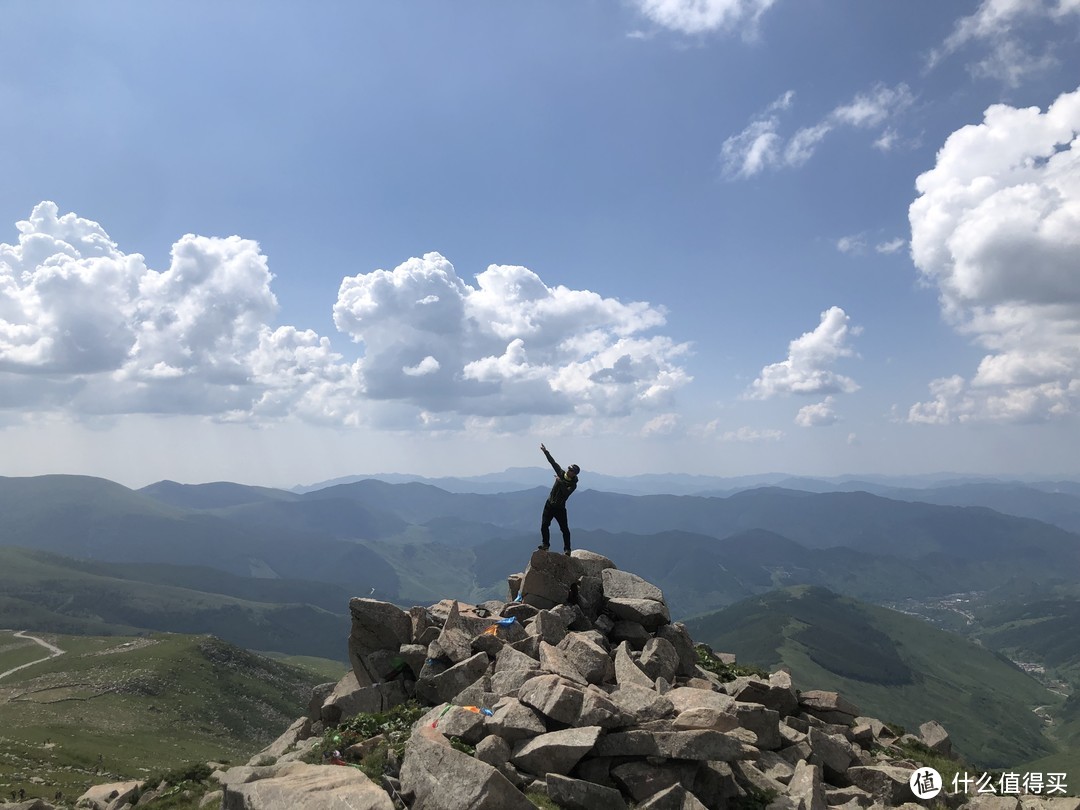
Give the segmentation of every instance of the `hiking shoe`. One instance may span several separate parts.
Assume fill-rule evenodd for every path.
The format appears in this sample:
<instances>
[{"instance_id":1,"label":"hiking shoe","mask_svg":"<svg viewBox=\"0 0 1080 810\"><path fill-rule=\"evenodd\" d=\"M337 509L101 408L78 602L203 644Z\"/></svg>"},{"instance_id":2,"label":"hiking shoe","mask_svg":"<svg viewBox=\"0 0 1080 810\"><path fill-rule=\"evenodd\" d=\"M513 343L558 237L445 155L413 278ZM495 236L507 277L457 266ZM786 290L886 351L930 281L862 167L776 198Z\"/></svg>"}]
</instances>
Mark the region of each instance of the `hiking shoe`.
<instances>
[{"instance_id":1,"label":"hiking shoe","mask_svg":"<svg viewBox=\"0 0 1080 810\"><path fill-rule=\"evenodd\" d=\"M568 550L564 550L564 555L568 557L570 557L572 553L571 550L567 549Z\"/></svg>"},{"instance_id":2,"label":"hiking shoe","mask_svg":"<svg viewBox=\"0 0 1080 810\"><path fill-rule=\"evenodd\" d=\"M549 551L550 549L549 545L541 544L537 547L537 550Z\"/></svg>"}]
</instances>

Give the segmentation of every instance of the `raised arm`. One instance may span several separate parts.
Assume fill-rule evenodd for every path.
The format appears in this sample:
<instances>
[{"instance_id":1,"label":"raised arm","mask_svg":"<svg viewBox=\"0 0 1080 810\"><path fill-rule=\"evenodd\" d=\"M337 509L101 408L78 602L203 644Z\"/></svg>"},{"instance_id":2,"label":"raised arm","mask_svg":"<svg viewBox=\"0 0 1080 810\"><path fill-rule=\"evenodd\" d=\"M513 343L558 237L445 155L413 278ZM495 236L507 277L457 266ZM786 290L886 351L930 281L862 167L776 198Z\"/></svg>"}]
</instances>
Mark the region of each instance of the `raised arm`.
<instances>
[{"instance_id":1,"label":"raised arm","mask_svg":"<svg viewBox=\"0 0 1080 810\"><path fill-rule=\"evenodd\" d=\"M565 472L557 463L546 448L542 442L540 447L547 459L555 471L556 475L560 477L564 476Z\"/></svg>"}]
</instances>

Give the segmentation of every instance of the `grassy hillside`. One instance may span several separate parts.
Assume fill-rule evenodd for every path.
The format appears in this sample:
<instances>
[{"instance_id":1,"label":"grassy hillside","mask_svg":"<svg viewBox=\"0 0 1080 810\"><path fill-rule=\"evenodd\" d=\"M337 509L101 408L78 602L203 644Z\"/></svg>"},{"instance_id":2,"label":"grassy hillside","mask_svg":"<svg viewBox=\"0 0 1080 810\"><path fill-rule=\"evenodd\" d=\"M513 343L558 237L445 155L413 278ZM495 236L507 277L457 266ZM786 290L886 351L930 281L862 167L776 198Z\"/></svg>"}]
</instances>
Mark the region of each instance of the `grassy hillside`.
<instances>
[{"instance_id":1,"label":"grassy hillside","mask_svg":"<svg viewBox=\"0 0 1080 810\"><path fill-rule=\"evenodd\" d=\"M335 611L298 603L247 600L220 594L161 584L167 577L163 567L155 567L148 581L125 578L123 572L138 573L139 566L117 566L117 572L110 574L108 566L90 565L43 553L0 547L0 626L73 633L136 633L139 629L191 633L212 633L246 648L277 650L336 659L343 655L343 640L348 632L347 598L342 595ZM284 587L265 589L280 596L290 592ZM193 574L184 570L180 579Z\"/></svg>"},{"instance_id":2,"label":"grassy hillside","mask_svg":"<svg viewBox=\"0 0 1080 810\"><path fill-rule=\"evenodd\" d=\"M1015 766L1055 752L1056 745L1044 732L1043 723L1033 710L1040 706L1059 707L1063 700L998 654L904 614L849 599L817 587L797 587L753 598L686 623L694 639L736 654L742 661L769 667L789 666L798 688L836 689L855 701L866 714L913 729L932 718L941 722L952 735L957 749L970 761L985 768Z\"/></svg>"},{"instance_id":3,"label":"grassy hillside","mask_svg":"<svg viewBox=\"0 0 1080 810\"><path fill-rule=\"evenodd\" d=\"M1080 681L1080 595L1047 596L1018 602L984 605L977 614L980 630L977 635L986 645L1006 652L1020 660L1036 661L1072 680Z\"/></svg>"},{"instance_id":4,"label":"grassy hillside","mask_svg":"<svg viewBox=\"0 0 1080 810\"><path fill-rule=\"evenodd\" d=\"M214 638L156 634L146 638L45 636L47 640L65 650L64 654L0 679L0 791L25 787L30 795L52 795L58 788L68 795L77 795L90 785L116 778L141 778L192 762L211 760L241 762L257 752L305 710L311 687L321 679L319 675L254 655ZM0 631L0 673L28 654L44 655L40 646ZM29 784L31 775L45 780L42 787Z\"/></svg>"}]
</instances>

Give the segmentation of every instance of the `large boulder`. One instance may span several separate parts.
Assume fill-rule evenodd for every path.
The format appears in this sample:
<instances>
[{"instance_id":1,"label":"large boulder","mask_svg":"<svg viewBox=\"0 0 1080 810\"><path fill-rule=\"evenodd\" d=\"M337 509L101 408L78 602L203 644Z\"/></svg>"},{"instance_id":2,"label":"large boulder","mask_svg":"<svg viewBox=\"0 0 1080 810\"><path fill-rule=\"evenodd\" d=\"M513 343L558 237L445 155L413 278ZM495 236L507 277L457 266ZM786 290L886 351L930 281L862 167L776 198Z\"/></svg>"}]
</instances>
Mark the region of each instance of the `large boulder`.
<instances>
[{"instance_id":1,"label":"large boulder","mask_svg":"<svg viewBox=\"0 0 1080 810\"><path fill-rule=\"evenodd\" d=\"M665 639L657 636L649 639L644 643L638 664L650 679L655 680L662 678L668 682L673 682L679 667L679 656L673 644Z\"/></svg>"},{"instance_id":2,"label":"large boulder","mask_svg":"<svg viewBox=\"0 0 1080 810\"><path fill-rule=\"evenodd\" d=\"M443 625L438 638L438 642L445 655L454 663L460 663L474 654L472 647L472 640L492 623L486 619L478 629L475 623L466 622L462 617L459 603L454 601L446 620Z\"/></svg>"},{"instance_id":3,"label":"large boulder","mask_svg":"<svg viewBox=\"0 0 1080 810\"><path fill-rule=\"evenodd\" d=\"M124 781L93 786L81 795L76 803L80 807L92 810L105 810L112 805L118 807L133 797L143 783L136 781Z\"/></svg>"},{"instance_id":4,"label":"large boulder","mask_svg":"<svg viewBox=\"0 0 1080 810\"><path fill-rule=\"evenodd\" d=\"M670 717L674 712L674 706L666 696L661 695L652 688L634 685L622 685L609 689L608 698L632 723L643 723Z\"/></svg>"},{"instance_id":5,"label":"large boulder","mask_svg":"<svg viewBox=\"0 0 1080 810\"><path fill-rule=\"evenodd\" d=\"M402 645L413 642L413 620L408 613L388 602L358 597L350 600L349 606L352 622L348 645L351 665L360 686L372 685L382 679L381 675L367 658L374 653L384 651L398 651Z\"/></svg>"},{"instance_id":6,"label":"large boulder","mask_svg":"<svg viewBox=\"0 0 1080 810\"><path fill-rule=\"evenodd\" d=\"M528 680L519 691L519 698L522 703L534 709L552 720L568 725L580 723L582 705L584 700L584 692L571 682L557 675L552 674L539 676Z\"/></svg>"},{"instance_id":7,"label":"large boulder","mask_svg":"<svg viewBox=\"0 0 1080 810\"><path fill-rule=\"evenodd\" d=\"M500 737L511 743L516 741L533 737L546 732L546 726L540 715L533 709L515 698L508 697L499 701L494 708L491 716L486 719L486 727L491 733Z\"/></svg>"},{"instance_id":8,"label":"large boulder","mask_svg":"<svg viewBox=\"0 0 1080 810\"><path fill-rule=\"evenodd\" d=\"M922 724L919 728L919 736L922 743L936 752L946 756L950 756L952 752L952 746L951 739L948 733L940 723L932 720Z\"/></svg>"},{"instance_id":9,"label":"large boulder","mask_svg":"<svg viewBox=\"0 0 1080 810\"><path fill-rule=\"evenodd\" d=\"M799 693L798 700L799 708L808 714L829 723L852 726L855 718L861 714L858 707L835 691L812 690Z\"/></svg>"},{"instance_id":10,"label":"large boulder","mask_svg":"<svg viewBox=\"0 0 1080 810\"><path fill-rule=\"evenodd\" d=\"M635 622L652 631L656 631L659 627L670 622L670 614L668 608L664 603L650 599L626 598L609 598L605 607L615 618Z\"/></svg>"},{"instance_id":11,"label":"large boulder","mask_svg":"<svg viewBox=\"0 0 1080 810\"><path fill-rule=\"evenodd\" d=\"M460 810L465 807L474 810L535 810L534 806L498 769L469 755L454 749L442 735L430 728L419 727L413 732L408 743L400 777L403 792L414 795L413 806L429 810Z\"/></svg>"},{"instance_id":12,"label":"large boulder","mask_svg":"<svg viewBox=\"0 0 1080 810\"><path fill-rule=\"evenodd\" d=\"M757 703L778 712L781 717L785 717L794 713L798 710L798 699L793 689L772 680L767 681L754 677L744 676L724 685L724 691L738 700L745 702Z\"/></svg>"},{"instance_id":13,"label":"large boulder","mask_svg":"<svg viewBox=\"0 0 1080 810\"><path fill-rule=\"evenodd\" d=\"M818 766L802 761L795 766L794 773L787 787L788 796L797 803L799 810L826 810L827 805L821 770Z\"/></svg>"},{"instance_id":14,"label":"large boulder","mask_svg":"<svg viewBox=\"0 0 1080 810\"><path fill-rule=\"evenodd\" d=\"M611 680L614 676L614 664L608 651L595 640L584 633L570 632L557 646L567 657L572 665L588 683L599 684Z\"/></svg>"},{"instance_id":15,"label":"large boulder","mask_svg":"<svg viewBox=\"0 0 1080 810\"><path fill-rule=\"evenodd\" d=\"M891 806L897 806L906 802L915 802L916 798L910 787L910 780L914 769L885 765L851 766L847 772L847 776L854 785L871 794L876 802Z\"/></svg>"},{"instance_id":16,"label":"large boulder","mask_svg":"<svg viewBox=\"0 0 1080 810\"><path fill-rule=\"evenodd\" d=\"M557 647L541 641L539 653L539 661L541 669L549 673L554 674L583 686L587 684L587 680L580 670L565 652L562 647Z\"/></svg>"},{"instance_id":17,"label":"large boulder","mask_svg":"<svg viewBox=\"0 0 1080 810\"><path fill-rule=\"evenodd\" d=\"M540 776L551 773L567 775L593 747L603 731L599 726L590 726L549 732L519 743L514 748L511 760L517 767Z\"/></svg>"},{"instance_id":18,"label":"large boulder","mask_svg":"<svg viewBox=\"0 0 1080 810\"><path fill-rule=\"evenodd\" d=\"M601 571L604 596L608 599L624 598L631 599L647 599L662 602L663 598L662 590L635 574L613 568L608 568Z\"/></svg>"},{"instance_id":19,"label":"large boulder","mask_svg":"<svg viewBox=\"0 0 1080 810\"><path fill-rule=\"evenodd\" d=\"M321 708L321 719L328 726L336 725L343 721L360 713L370 713L383 712L407 700L408 696L401 682L397 681L359 685L354 669L345 675L324 702Z\"/></svg>"},{"instance_id":20,"label":"large boulder","mask_svg":"<svg viewBox=\"0 0 1080 810\"><path fill-rule=\"evenodd\" d=\"M651 689L655 689L655 682L639 666L630 655L629 643L625 641L617 647L614 659L614 671L616 683L620 686L634 686Z\"/></svg>"},{"instance_id":21,"label":"large boulder","mask_svg":"<svg viewBox=\"0 0 1080 810\"><path fill-rule=\"evenodd\" d=\"M276 774L272 772L264 778L229 787L225 791L221 803L222 810L393 810L394 806L387 793L356 768L310 765L296 762L288 771Z\"/></svg>"},{"instance_id":22,"label":"large boulder","mask_svg":"<svg viewBox=\"0 0 1080 810\"><path fill-rule=\"evenodd\" d=\"M521 597L523 602L541 608L551 608L567 602L572 588L582 572L579 563L571 557L544 551L537 551L533 553L521 583Z\"/></svg>"},{"instance_id":23,"label":"large boulder","mask_svg":"<svg viewBox=\"0 0 1080 810\"><path fill-rule=\"evenodd\" d=\"M546 777L547 796L563 810L627 810L626 801L618 790L581 779L574 779L550 772Z\"/></svg>"},{"instance_id":24,"label":"large boulder","mask_svg":"<svg viewBox=\"0 0 1080 810\"><path fill-rule=\"evenodd\" d=\"M430 703L434 704L452 702L457 695L476 682L486 674L491 662L486 653L480 652L442 671L436 671L435 667L426 664L416 685L416 693Z\"/></svg>"},{"instance_id":25,"label":"large boulder","mask_svg":"<svg viewBox=\"0 0 1080 810\"><path fill-rule=\"evenodd\" d=\"M596 749L598 756L617 756L662 757L671 759L727 761L751 757L753 749L735 736L712 730L666 731L631 730L620 732L609 733L598 742Z\"/></svg>"}]
</instances>

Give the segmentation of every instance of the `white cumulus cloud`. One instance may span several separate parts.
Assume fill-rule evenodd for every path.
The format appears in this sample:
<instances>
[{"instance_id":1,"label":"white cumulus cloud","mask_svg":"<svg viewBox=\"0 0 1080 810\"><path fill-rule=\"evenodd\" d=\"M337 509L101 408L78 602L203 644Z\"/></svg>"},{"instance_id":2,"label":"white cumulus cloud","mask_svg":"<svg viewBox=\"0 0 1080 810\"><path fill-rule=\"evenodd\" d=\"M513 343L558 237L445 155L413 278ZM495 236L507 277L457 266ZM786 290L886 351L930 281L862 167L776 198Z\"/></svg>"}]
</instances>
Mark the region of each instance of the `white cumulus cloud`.
<instances>
[{"instance_id":1,"label":"white cumulus cloud","mask_svg":"<svg viewBox=\"0 0 1080 810\"><path fill-rule=\"evenodd\" d=\"M801 427L816 427L829 426L835 424L839 418L834 408L836 398L829 396L821 402L805 406L798 411L794 421Z\"/></svg>"},{"instance_id":2,"label":"white cumulus cloud","mask_svg":"<svg viewBox=\"0 0 1080 810\"><path fill-rule=\"evenodd\" d=\"M639 11L658 25L684 34L698 34L741 27L752 30L762 16L777 0L635 0Z\"/></svg>"},{"instance_id":3,"label":"white cumulus cloud","mask_svg":"<svg viewBox=\"0 0 1080 810\"><path fill-rule=\"evenodd\" d=\"M99 224L70 213L61 216L55 203L43 202L18 226L18 244L0 244L0 371L12 380L47 379L49 384L20 386L24 397L15 397L9 406L66 407L80 413L189 413L223 415L246 409L269 387L258 382L255 366L267 349L268 321L277 312L277 302L270 288L271 275L256 242L233 237L223 239L186 235L173 246L169 268L158 272L147 267L141 254L124 254ZM293 396L304 394L294 381Z\"/></svg>"},{"instance_id":4,"label":"white cumulus cloud","mask_svg":"<svg viewBox=\"0 0 1080 810\"><path fill-rule=\"evenodd\" d=\"M690 348L654 331L665 324L665 311L642 301L626 303L594 292L547 285L528 268L492 265L467 285L438 253L408 260L391 271L377 270L343 279L334 309L335 325L363 348L359 359L348 360L317 332L273 323L279 309L267 260L253 240L185 235L174 244L167 269L151 270L139 254L125 254L100 225L43 202L21 223L17 244L0 244L0 408L67 412L73 414L184 413L232 421L257 421L290 417L343 426L364 422L437 428L466 424L469 416L502 418L559 413L578 420L663 410L690 378L680 363Z\"/></svg>"},{"instance_id":5,"label":"white cumulus cloud","mask_svg":"<svg viewBox=\"0 0 1080 810\"><path fill-rule=\"evenodd\" d=\"M682 417L676 413L664 413L656 416L649 420L642 426L641 433L642 437L660 437L672 435L678 431L682 424Z\"/></svg>"},{"instance_id":6,"label":"white cumulus cloud","mask_svg":"<svg viewBox=\"0 0 1080 810\"><path fill-rule=\"evenodd\" d=\"M850 326L850 318L842 308L834 306L822 313L820 323L813 331L807 332L790 342L788 356L785 360L765 366L751 385L747 396L754 399L766 399L779 395L799 394L804 395L817 395L854 392L859 387L854 380L835 371L833 367L839 359L854 356L855 352L849 344L849 337L859 334L861 328Z\"/></svg>"},{"instance_id":7,"label":"white cumulus cloud","mask_svg":"<svg viewBox=\"0 0 1080 810\"><path fill-rule=\"evenodd\" d=\"M966 126L951 134L938 154L935 167L917 178L918 197L909 208L912 257L923 279L938 290L943 313L955 328L987 351L971 379L956 375L933 382L930 400L911 406L909 421L937 423L974 420L1023 421L1038 420L1075 411L1080 377L1080 140L1080 90L1063 93L1047 110L996 105L987 109L982 124Z\"/></svg>"},{"instance_id":8,"label":"white cumulus cloud","mask_svg":"<svg viewBox=\"0 0 1080 810\"><path fill-rule=\"evenodd\" d=\"M464 283L448 260L436 252L402 263L392 271L380 270L343 279L334 312L336 326L363 346L362 372L368 397L404 401L431 412L447 411L494 416L518 413L598 415L611 416L665 406L673 392L690 380L679 361L689 348L664 336L642 334L665 324L664 310L642 302L623 303L590 291L548 286L526 267L493 265L475 277L475 286Z\"/></svg>"}]
</instances>

